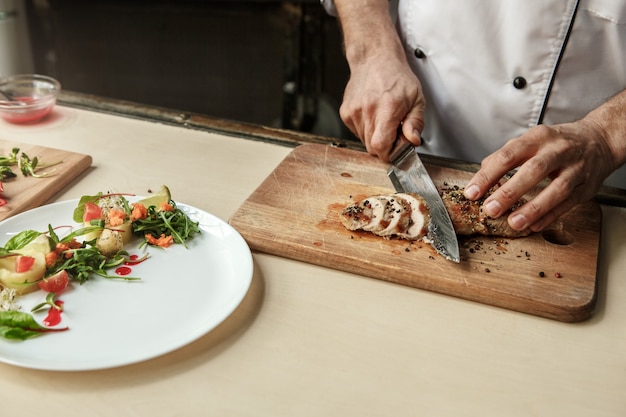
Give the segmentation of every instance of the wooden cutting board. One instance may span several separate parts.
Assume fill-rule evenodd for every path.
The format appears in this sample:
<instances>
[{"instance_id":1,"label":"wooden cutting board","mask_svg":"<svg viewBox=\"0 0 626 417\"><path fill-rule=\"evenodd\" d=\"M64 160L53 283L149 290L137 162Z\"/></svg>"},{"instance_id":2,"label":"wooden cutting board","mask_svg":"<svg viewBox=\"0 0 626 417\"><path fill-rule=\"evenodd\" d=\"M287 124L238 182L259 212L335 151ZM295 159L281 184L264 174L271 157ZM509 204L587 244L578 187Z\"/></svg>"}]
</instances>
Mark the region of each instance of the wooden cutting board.
<instances>
[{"instance_id":1,"label":"wooden cutting board","mask_svg":"<svg viewBox=\"0 0 626 417\"><path fill-rule=\"evenodd\" d=\"M516 239L469 237L460 239L461 262L457 264L440 256L427 244L396 239L386 240L368 233L347 231L339 221L338 214L343 207L357 199L383 192L394 192L386 174L387 164L362 152L315 144L306 144L294 149L229 219L230 224L238 230L254 250L478 302L566 322L582 321L592 314L596 298L596 275L601 226L601 208L592 201L573 210L546 232ZM463 186L472 173L430 164L427 168L437 186L457 184Z\"/></svg>"},{"instance_id":2,"label":"wooden cutting board","mask_svg":"<svg viewBox=\"0 0 626 417\"><path fill-rule=\"evenodd\" d=\"M32 159L37 157L40 164L61 162L53 167L41 170L44 172L52 172L46 178L24 177L17 167L12 167L13 172L18 176L3 181L4 189L2 196L8 203L0 208L0 221L29 209L42 205L76 178L92 164L92 156L57 149L0 140L0 155L8 156L14 148L18 148Z\"/></svg>"}]
</instances>

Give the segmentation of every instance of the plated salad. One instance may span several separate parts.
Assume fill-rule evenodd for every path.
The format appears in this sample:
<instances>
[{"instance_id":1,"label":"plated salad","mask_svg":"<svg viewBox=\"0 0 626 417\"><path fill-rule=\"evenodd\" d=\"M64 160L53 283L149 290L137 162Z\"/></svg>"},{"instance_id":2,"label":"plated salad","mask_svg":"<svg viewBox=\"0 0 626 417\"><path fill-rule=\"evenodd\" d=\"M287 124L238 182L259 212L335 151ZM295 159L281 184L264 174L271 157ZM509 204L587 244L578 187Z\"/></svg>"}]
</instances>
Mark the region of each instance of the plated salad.
<instances>
[{"instance_id":1,"label":"plated salad","mask_svg":"<svg viewBox=\"0 0 626 417\"><path fill-rule=\"evenodd\" d=\"M95 277L133 281L141 278L129 276L130 268L123 265L133 265L144 261L150 256L146 250L143 255L129 254L124 246L132 240L141 240L140 248L152 247L165 249L172 245L178 244L186 246L186 242L200 232L197 222L192 221L174 202L167 187L163 186L161 190L147 198L132 203L128 201L129 194L109 193L82 197L74 210L73 220L81 226L49 225L47 230L24 230L12 236L0 250L0 336L8 339L25 340L49 332L68 331L62 324L63 302L56 298L71 284L81 285ZM19 296L36 291L42 292L42 301L29 312L20 311ZM48 309L48 316L40 323L32 314L43 309Z\"/></svg>"}]
</instances>

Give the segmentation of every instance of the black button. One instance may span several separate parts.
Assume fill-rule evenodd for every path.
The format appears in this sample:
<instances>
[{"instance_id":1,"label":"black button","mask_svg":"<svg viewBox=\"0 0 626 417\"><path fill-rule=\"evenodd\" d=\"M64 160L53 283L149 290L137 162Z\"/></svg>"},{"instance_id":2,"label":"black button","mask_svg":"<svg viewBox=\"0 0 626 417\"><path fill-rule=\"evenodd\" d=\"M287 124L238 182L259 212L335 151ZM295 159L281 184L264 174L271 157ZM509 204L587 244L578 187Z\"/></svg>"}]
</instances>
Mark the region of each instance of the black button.
<instances>
[{"instance_id":1,"label":"black button","mask_svg":"<svg viewBox=\"0 0 626 417\"><path fill-rule=\"evenodd\" d=\"M525 78L520 76L517 76L513 81L513 86L517 89L522 89L526 86L527 82Z\"/></svg>"},{"instance_id":2,"label":"black button","mask_svg":"<svg viewBox=\"0 0 626 417\"><path fill-rule=\"evenodd\" d=\"M426 57L426 55L422 49L421 48L417 48L414 50L414 54L416 58L421 59L422 59Z\"/></svg>"}]
</instances>

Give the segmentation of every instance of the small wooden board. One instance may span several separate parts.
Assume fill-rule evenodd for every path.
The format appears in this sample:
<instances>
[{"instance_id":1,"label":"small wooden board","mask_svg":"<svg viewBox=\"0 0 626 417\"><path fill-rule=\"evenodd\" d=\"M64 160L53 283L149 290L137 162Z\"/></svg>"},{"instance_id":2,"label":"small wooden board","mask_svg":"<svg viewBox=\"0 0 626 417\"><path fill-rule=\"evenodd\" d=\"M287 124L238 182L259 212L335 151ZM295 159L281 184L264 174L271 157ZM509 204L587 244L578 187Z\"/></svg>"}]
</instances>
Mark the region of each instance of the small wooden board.
<instances>
[{"instance_id":1,"label":"small wooden board","mask_svg":"<svg viewBox=\"0 0 626 417\"><path fill-rule=\"evenodd\" d=\"M13 167L13 172L18 176L3 181L4 189L1 197L8 201L6 205L0 207L0 221L27 210L44 204L57 193L74 180L84 171L91 166L92 160L91 156L57 149L0 140L0 155L8 156L14 148L18 148L32 159L38 157L40 165L50 163L61 162L53 167L41 170L44 172L52 172L49 176L42 178L37 178L30 176L23 176L17 167Z\"/></svg>"},{"instance_id":2,"label":"small wooden board","mask_svg":"<svg viewBox=\"0 0 626 417\"><path fill-rule=\"evenodd\" d=\"M428 244L395 239L387 240L365 232L352 232L344 228L337 217L341 209L355 200L374 194L394 191L386 175L387 164L362 152L315 144L306 144L294 149L229 219L230 224L238 230L254 250L461 298L565 322L575 322L587 319L592 313L596 298L596 275L601 226L601 209L594 201L581 205L566 215L547 231L516 239L485 237L466 237L460 239L461 262L457 264L442 257ZM472 173L430 164L427 168L437 186L457 184L463 186Z\"/></svg>"}]
</instances>

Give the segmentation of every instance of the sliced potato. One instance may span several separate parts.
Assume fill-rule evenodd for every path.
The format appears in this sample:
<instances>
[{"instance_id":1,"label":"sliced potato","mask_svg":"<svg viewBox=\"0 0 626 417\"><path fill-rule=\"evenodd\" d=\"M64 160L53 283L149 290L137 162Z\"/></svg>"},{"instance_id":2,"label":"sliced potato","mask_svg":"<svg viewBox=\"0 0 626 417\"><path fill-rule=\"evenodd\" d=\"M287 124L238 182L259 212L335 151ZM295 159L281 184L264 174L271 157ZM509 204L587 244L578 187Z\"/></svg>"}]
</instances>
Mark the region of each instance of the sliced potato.
<instances>
[{"instance_id":1,"label":"sliced potato","mask_svg":"<svg viewBox=\"0 0 626 417\"><path fill-rule=\"evenodd\" d=\"M127 244L132 238L133 237L132 230L132 224L130 221L126 221L121 225L113 227L111 228L119 232L122 238L123 244Z\"/></svg>"},{"instance_id":2,"label":"sliced potato","mask_svg":"<svg viewBox=\"0 0 626 417\"><path fill-rule=\"evenodd\" d=\"M0 259L0 283L3 287L15 289L18 294L24 294L38 289L37 281L43 278L46 268L45 259L45 255L40 252L32 251L27 251L19 250L20 254L33 257L35 260L32 268L28 271L20 273L15 272L15 257L9 257Z\"/></svg>"},{"instance_id":3,"label":"sliced potato","mask_svg":"<svg viewBox=\"0 0 626 417\"><path fill-rule=\"evenodd\" d=\"M37 281L43 278L46 269L45 258L46 254L51 251L49 239L46 235L42 234L20 249L13 252L21 255L33 257L35 260L33 265L29 271L19 273L15 272L15 257L10 256L0 259L0 285L7 288L12 288L16 290L18 294L24 294L38 289Z\"/></svg>"},{"instance_id":4,"label":"sliced potato","mask_svg":"<svg viewBox=\"0 0 626 417\"><path fill-rule=\"evenodd\" d=\"M119 251L123 249L124 243L124 239L123 235L126 233L108 229L103 229L101 234L96 243L96 248L105 256L109 257L115 255Z\"/></svg>"},{"instance_id":5,"label":"sliced potato","mask_svg":"<svg viewBox=\"0 0 626 417\"><path fill-rule=\"evenodd\" d=\"M45 256L49 252L52 250L50 244L50 240L48 236L44 234L40 234L39 236L34 239L26 245L20 250L15 252L24 254L25 250L26 252L31 251L41 253Z\"/></svg>"},{"instance_id":6,"label":"sliced potato","mask_svg":"<svg viewBox=\"0 0 626 417\"><path fill-rule=\"evenodd\" d=\"M110 232L116 232L122 240L122 245L126 244L133 238L132 231L132 224L129 220L120 225L113 227L107 224L104 229L88 233L84 235L84 241L90 241L96 238L96 246L99 250L101 245L106 246L110 244L105 242L103 243L100 242L104 234L106 240L110 238ZM86 227L91 225L87 222L83 223ZM109 230L109 232L103 233L105 230Z\"/></svg>"}]
</instances>

